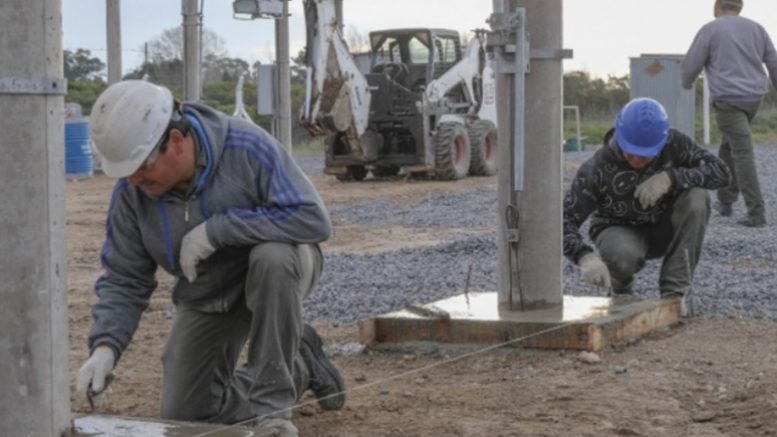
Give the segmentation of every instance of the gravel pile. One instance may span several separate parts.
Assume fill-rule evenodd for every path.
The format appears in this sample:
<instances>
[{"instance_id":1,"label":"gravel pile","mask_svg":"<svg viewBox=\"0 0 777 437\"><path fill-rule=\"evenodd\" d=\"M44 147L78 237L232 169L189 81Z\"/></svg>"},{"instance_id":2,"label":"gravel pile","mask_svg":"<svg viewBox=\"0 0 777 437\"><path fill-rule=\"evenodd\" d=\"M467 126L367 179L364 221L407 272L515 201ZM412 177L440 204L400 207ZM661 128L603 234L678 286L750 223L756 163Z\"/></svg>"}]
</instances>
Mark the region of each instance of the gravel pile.
<instances>
[{"instance_id":1,"label":"gravel pile","mask_svg":"<svg viewBox=\"0 0 777 437\"><path fill-rule=\"evenodd\" d=\"M401 309L410 303L426 303L462 293L471 266L470 291L496 291L496 247L495 232L489 235L455 238L433 247L405 249L372 255L339 254L326 256L324 271L316 291L305 303L306 317L313 321L348 324L363 318ZM693 306L697 316L777 319L777 177L777 146L757 146L756 152L761 188L766 202L768 227L753 229L737 225L736 220L746 213L741 198L734 206L734 217L724 218L713 212L707 231L704 250L696 271L693 289ZM439 194L416 204L399 206L380 201L334 206L329 210L333 218L368 226L402 226L428 228L466 228L496 226L496 192L485 188L466 193ZM580 281L578 268L564 261L564 294L603 296L605 291ZM635 294L647 297L656 297L660 262L650 261L636 279ZM319 175L324 167L319 157L299 157L300 165L308 174ZM586 159L593 152L565 153L566 160ZM565 176L565 189L574 173L570 169Z\"/></svg>"}]
</instances>

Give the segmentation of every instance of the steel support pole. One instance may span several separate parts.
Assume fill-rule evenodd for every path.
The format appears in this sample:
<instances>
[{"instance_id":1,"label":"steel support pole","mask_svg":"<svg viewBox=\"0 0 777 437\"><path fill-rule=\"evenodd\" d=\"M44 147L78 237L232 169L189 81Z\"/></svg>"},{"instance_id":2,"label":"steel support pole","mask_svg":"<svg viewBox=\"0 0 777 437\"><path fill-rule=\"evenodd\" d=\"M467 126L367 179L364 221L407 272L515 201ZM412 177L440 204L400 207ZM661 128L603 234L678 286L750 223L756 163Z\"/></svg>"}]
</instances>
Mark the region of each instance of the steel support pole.
<instances>
[{"instance_id":1,"label":"steel support pole","mask_svg":"<svg viewBox=\"0 0 777 437\"><path fill-rule=\"evenodd\" d=\"M291 124L290 60L288 12L288 0L283 0L283 16L275 20L276 61L277 65L278 95L278 123L277 138L282 145L291 153L292 147Z\"/></svg>"},{"instance_id":2,"label":"steel support pole","mask_svg":"<svg viewBox=\"0 0 777 437\"><path fill-rule=\"evenodd\" d=\"M58 437L70 431L67 306L64 190L64 95L66 87L63 75L61 0L2 0L0 4L0 140L0 206L0 234L4 248L0 253L0 408L0 435Z\"/></svg>"},{"instance_id":3,"label":"steel support pole","mask_svg":"<svg viewBox=\"0 0 777 437\"><path fill-rule=\"evenodd\" d=\"M122 61L121 38L121 23L120 0L106 0L106 26L107 48L107 58L108 84L112 84L121 81L122 75Z\"/></svg>"},{"instance_id":4,"label":"steel support pole","mask_svg":"<svg viewBox=\"0 0 777 437\"><path fill-rule=\"evenodd\" d=\"M199 4L200 0L182 0L183 29L184 51L184 99L190 101L197 101L201 100L201 26Z\"/></svg>"}]
</instances>

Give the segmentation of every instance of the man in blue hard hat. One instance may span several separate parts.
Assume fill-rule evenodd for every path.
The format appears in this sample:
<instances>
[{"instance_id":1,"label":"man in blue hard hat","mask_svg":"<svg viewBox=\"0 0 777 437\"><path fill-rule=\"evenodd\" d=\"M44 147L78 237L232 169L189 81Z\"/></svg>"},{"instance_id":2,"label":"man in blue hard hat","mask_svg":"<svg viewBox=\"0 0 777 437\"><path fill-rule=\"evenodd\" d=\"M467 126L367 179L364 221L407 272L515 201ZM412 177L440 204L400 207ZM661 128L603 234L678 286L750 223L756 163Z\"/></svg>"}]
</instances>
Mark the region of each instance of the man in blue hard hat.
<instances>
[{"instance_id":1,"label":"man in blue hard hat","mask_svg":"<svg viewBox=\"0 0 777 437\"><path fill-rule=\"evenodd\" d=\"M691 138L670 127L665 109L656 101L649 98L637 98L627 103L618 114L614 128L606 134L601 148L580 167L564 199L564 255L580 267L583 280L610 289L612 294L629 294L633 292L634 275L643 267L647 259L663 257L659 283L660 296L664 298L683 297L689 291L710 215L710 199L706 190L717 189L730 183L731 176L724 162L696 144ZM579 228L591 216L589 234L597 250L584 241Z\"/></svg>"},{"instance_id":2,"label":"man in blue hard hat","mask_svg":"<svg viewBox=\"0 0 777 437\"><path fill-rule=\"evenodd\" d=\"M698 31L682 63L682 84L685 88L690 89L698 75L704 70L722 139L718 154L731 169L733 183L718 190L719 213L723 216L730 216L733 212L732 205L741 193L747 208L747 215L737 223L750 227L758 227L766 225L765 206L760 187L754 158L750 124L755 116L764 97L768 92L768 84L764 64L768 69L772 84L777 88L777 52L769 36L763 27L755 21L739 16L743 4L742 0L716 0L714 6L714 20L706 24Z\"/></svg>"}]
</instances>

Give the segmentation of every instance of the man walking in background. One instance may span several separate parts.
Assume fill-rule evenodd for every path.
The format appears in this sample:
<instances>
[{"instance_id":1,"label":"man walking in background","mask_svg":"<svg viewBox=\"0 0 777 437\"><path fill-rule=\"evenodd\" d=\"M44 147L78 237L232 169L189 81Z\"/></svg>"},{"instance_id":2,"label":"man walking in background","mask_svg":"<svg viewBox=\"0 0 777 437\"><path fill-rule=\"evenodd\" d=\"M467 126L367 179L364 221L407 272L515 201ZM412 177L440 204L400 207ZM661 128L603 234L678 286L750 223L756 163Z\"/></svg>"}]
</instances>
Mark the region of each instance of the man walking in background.
<instances>
[{"instance_id":1,"label":"man walking in background","mask_svg":"<svg viewBox=\"0 0 777 437\"><path fill-rule=\"evenodd\" d=\"M773 85L777 88L777 54L769 36L761 25L749 19L738 16L743 6L743 0L716 0L714 7L715 19L702 27L695 37L682 64L682 86L690 90L697 76L704 70L722 139L718 155L731 169L733 183L718 190L719 211L722 216L732 216L732 206L741 191L747 208L747 215L737 222L745 226L756 227L766 225L765 207L759 183L754 159L750 125L758 110L761 102L768 91L768 83L763 65L767 67Z\"/></svg>"}]
</instances>

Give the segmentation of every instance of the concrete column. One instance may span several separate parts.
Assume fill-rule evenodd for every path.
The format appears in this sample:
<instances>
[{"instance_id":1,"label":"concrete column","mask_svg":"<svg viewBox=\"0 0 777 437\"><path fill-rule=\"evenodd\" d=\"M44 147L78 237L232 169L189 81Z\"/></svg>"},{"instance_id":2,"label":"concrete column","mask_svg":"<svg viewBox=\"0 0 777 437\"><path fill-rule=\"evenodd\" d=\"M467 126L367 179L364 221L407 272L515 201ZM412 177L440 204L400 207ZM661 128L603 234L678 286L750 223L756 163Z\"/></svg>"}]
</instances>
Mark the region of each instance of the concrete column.
<instances>
[{"instance_id":1,"label":"concrete column","mask_svg":"<svg viewBox=\"0 0 777 437\"><path fill-rule=\"evenodd\" d=\"M183 29L184 51L184 100L193 101L201 101L201 41L199 0L182 0Z\"/></svg>"},{"instance_id":2,"label":"concrete column","mask_svg":"<svg viewBox=\"0 0 777 437\"><path fill-rule=\"evenodd\" d=\"M122 73L121 27L120 0L106 0L106 25L107 47L107 58L108 84L112 84L121 81Z\"/></svg>"},{"instance_id":3,"label":"concrete column","mask_svg":"<svg viewBox=\"0 0 777 437\"><path fill-rule=\"evenodd\" d=\"M499 211L498 251L500 271L499 283L500 309L525 310L561 305L562 298L562 61L546 54L562 49L562 0L493 0L495 12L515 12L519 7L526 10L526 22L531 50L544 54L531 60L523 91L523 124L523 182L521 191L511 192L509 188L512 183L507 164L500 166L499 183L499 205L513 204L517 206L519 237L517 256L511 254L505 231L505 209ZM517 108L500 99L498 111L500 115L500 149L504 149L510 146L509 132L514 126L511 119ZM497 96L516 95L516 81L500 76L497 81ZM507 151L501 150L500 158L509 162ZM517 275L510 272L510 264L518 266Z\"/></svg>"},{"instance_id":4,"label":"concrete column","mask_svg":"<svg viewBox=\"0 0 777 437\"><path fill-rule=\"evenodd\" d=\"M2 0L0 4L0 140L0 206L0 233L3 249L0 253L0 377L0 436L60 436L70 430L68 366L68 347L64 189L64 96L61 0Z\"/></svg>"},{"instance_id":5,"label":"concrete column","mask_svg":"<svg viewBox=\"0 0 777 437\"><path fill-rule=\"evenodd\" d=\"M562 112L563 68L561 59L540 59L532 58L530 64L530 72L526 77L525 102L525 188L519 206L521 212L519 256L522 264L521 276L524 284L523 294L527 308L561 304L563 291L562 258L563 173L562 168L563 116ZM517 7L525 7L531 50L561 50L563 46L562 0L517 0Z\"/></svg>"},{"instance_id":6,"label":"concrete column","mask_svg":"<svg viewBox=\"0 0 777 437\"><path fill-rule=\"evenodd\" d=\"M278 90L278 124L277 137L281 144L291 153L292 147L291 123L290 64L289 32L288 15L288 0L283 0L283 16L275 21L276 60L277 64Z\"/></svg>"},{"instance_id":7,"label":"concrete column","mask_svg":"<svg viewBox=\"0 0 777 437\"><path fill-rule=\"evenodd\" d=\"M345 38L345 32L343 16L343 0L335 0L335 14L340 31Z\"/></svg>"}]
</instances>

